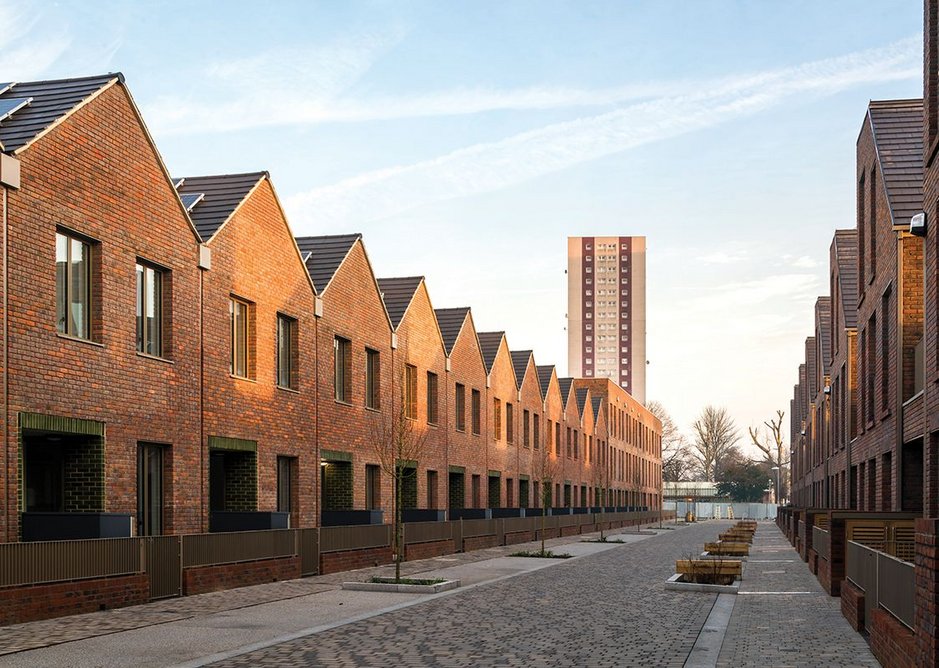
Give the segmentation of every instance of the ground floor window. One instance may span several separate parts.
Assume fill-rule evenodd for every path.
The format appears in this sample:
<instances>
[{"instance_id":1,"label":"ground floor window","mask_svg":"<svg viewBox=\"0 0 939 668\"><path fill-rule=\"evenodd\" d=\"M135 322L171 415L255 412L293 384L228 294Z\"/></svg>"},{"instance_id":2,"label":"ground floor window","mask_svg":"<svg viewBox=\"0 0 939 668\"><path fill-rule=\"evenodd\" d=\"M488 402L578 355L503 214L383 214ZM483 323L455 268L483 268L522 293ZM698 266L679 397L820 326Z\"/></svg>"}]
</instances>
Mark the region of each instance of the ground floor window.
<instances>
[{"instance_id":1,"label":"ground floor window","mask_svg":"<svg viewBox=\"0 0 939 668\"><path fill-rule=\"evenodd\" d=\"M150 443L139 443L138 447L137 466L137 534L142 535L161 535L163 531L164 479L164 446Z\"/></svg>"}]
</instances>

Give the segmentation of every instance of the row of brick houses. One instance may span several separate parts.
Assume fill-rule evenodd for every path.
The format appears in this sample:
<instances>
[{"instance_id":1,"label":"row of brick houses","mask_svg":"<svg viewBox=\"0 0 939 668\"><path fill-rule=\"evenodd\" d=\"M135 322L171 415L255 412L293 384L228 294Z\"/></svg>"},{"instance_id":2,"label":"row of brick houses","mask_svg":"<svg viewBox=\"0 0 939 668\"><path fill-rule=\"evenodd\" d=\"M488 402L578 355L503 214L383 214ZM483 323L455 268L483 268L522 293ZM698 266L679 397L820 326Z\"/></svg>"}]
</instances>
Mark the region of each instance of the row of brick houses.
<instances>
[{"instance_id":1,"label":"row of brick houses","mask_svg":"<svg viewBox=\"0 0 939 668\"><path fill-rule=\"evenodd\" d=\"M504 332L477 332L470 308L434 309L423 277L376 278L360 234L294 238L268 173L171 178L120 74L85 78L0 85L0 182L3 232L2 327L3 462L0 540L100 536L79 522L133 521L140 535L276 526L286 517L294 528L374 520L374 510L389 509L391 478L380 471L373 444L377 427L400 407L428 434L425 455L413 467L404 498L411 509L431 511L533 507L541 504L538 485L542 452L555 462L549 505L660 507L660 422L626 392L606 380L559 378L553 365L537 365L531 351L511 350Z\"/></svg>"},{"instance_id":2,"label":"row of brick houses","mask_svg":"<svg viewBox=\"0 0 939 668\"><path fill-rule=\"evenodd\" d=\"M857 217L855 229L836 230L830 251L830 293L815 302L815 331L807 340L791 405L792 505L780 511L779 522L829 593L841 597L842 613L856 629L868 631L873 651L885 666L938 665L939 653L939 421L939 120L939 0L924 1L924 99L870 102L857 144Z\"/></svg>"}]
</instances>

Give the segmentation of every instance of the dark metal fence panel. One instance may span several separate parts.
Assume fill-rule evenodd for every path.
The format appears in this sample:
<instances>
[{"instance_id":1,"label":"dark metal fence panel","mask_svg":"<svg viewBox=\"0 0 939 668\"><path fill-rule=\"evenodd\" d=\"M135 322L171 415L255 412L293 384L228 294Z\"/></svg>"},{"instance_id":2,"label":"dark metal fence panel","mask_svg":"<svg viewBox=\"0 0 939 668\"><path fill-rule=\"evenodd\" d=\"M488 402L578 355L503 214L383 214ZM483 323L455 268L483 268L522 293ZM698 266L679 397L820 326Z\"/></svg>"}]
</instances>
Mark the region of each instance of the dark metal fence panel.
<instances>
[{"instance_id":1,"label":"dark metal fence panel","mask_svg":"<svg viewBox=\"0 0 939 668\"><path fill-rule=\"evenodd\" d=\"M865 620L870 620L873 611L877 609L878 604L877 551L860 543L848 540L846 548L845 570L847 578L859 588L863 590L865 595Z\"/></svg>"},{"instance_id":2,"label":"dark metal fence panel","mask_svg":"<svg viewBox=\"0 0 939 668\"><path fill-rule=\"evenodd\" d=\"M827 559L829 558L830 546L828 531L822 529L817 526L813 526L813 547L820 558L821 557Z\"/></svg>"},{"instance_id":3,"label":"dark metal fence panel","mask_svg":"<svg viewBox=\"0 0 939 668\"><path fill-rule=\"evenodd\" d=\"M410 544L448 540L452 538L454 521L447 521L445 522L422 522L408 523L404 524L404 544Z\"/></svg>"},{"instance_id":4,"label":"dark metal fence panel","mask_svg":"<svg viewBox=\"0 0 939 668\"><path fill-rule=\"evenodd\" d=\"M319 574L319 529L313 528L297 529L298 534L297 538L301 560L301 575L306 576Z\"/></svg>"},{"instance_id":5,"label":"dark metal fence panel","mask_svg":"<svg viewBox=\"0 0 939 668\"><path fill-rule=\"evenodd\" d=\"M879 604L912 630L914 625L914 565L884 553L878 553L877 574Z\"/></svg>"},{"instance_id":6,"label":"dark metal fence panel","mask_svg":"<svg viewBox=\"0 0 939 668\"><path fill-rule=\"evenodd\" d=\"M182 592L181 536L175 535L155 536L146 538L146 570L148 574L150 583L150 600L180 596Z\"/></svg>"},{"instance_id":7,"label":"dark metal fence panel","mask_svg":"<svg viewBox=\"0 0 939 668\"><path fill-rule=\"evenodd\" d=\"M112 539L98 539L0 544L0 587L132 574L143 572L143 546L141 538L116 538Z\"/></svg>"},{"instance_id":8,"label":"dark metal fence panel","mask_svg":"<svg viewBox=\"0 0 939 668\"><path fill-rule=\"evenodd\" d=\"M267 530L224 533L192 534L182 535L183 567L189 567L288 557L296 555L296 543L293 530Z\"/></svg>"},{"instance_id":9,"label":"dark metal fence panel","mask_svg":"<svg viewBox=\"0 0 939 668\"><path fill-rule=\"evenodd\" d=\"M507 533L521 532L533 530L537 518L518 517L520 518L505 518L504 523L504 531Z\"/></svg>"},{"instance_id":10,"label":"dark metal fence panel","mask_svg":"<svg viewBox=\"0 0 939 668\"><path fill-rule=\"evenodd\" d=\"M473 519L469 520L463 520L463 538L493 535L497 535L498 531L497 520L487 519Z\"/></svg>"},{"instance_id":11,"label":"dark metal fence panel","mask_svg":"<svg viewBox=\"0 0 939 668\"><path fill-rule=\"evenodd\" d=\"M330 527L321 527L319 538L319 551L322 553L384 547L389 547L392 542L392 525L387 524L379 525L365 525Z\"/></svg>"}]
</instances>

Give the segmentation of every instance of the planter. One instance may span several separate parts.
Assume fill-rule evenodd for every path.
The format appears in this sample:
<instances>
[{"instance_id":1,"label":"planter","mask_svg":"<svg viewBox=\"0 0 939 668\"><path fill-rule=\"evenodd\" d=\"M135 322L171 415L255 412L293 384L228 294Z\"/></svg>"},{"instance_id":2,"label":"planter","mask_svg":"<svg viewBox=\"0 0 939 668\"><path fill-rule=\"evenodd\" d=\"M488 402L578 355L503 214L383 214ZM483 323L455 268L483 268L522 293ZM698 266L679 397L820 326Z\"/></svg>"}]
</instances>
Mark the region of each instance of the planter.
<instances>
[{"instance_id":1,"label":"planter","mask_svg":"<svg viewBox=\"0 0 939 668\"><path fill-rule=\"evenodd\" d=\"M482 509L464 508L462 509L453 509L449 511L449 516L451 520L466 519L491 519L490 509Z\"/></svg>"},{"instance_id":2,"label":"planter","mask_svg":"<svg viewBox=\"0 0 939 668\"><path fill-rule=\"evenodd\" d=\"M461 580L449 580L443 582L427 585L407 584L363 582L343 582L341 586L343 590L367 591L372 592L408 593L417 594L434 594L454 589L461 585Z\"/></svg>"},{"instance_id":3,"label":"planter","mask_svg":"<svg viewBox=\"0 0 939 668\"><path fill-rule=\"evenodd\" d=\"M210 516L210 531L219 533L226 532L251 531L262 530L285 529L289 528L289 513L285 512L251 511L211 511Z\"/></svg>"},{"instance_id":4,"label":"planter","mask_svg":"<svg viewBox=\"0 0 939 668\"><path fill-rule=\"evenodd\" d=\"M748 544L752 543L753 538L753 534L747 532L729 531L719 534L719 540L726 542L744 542Z\"/></svg>"},{"instance_id":5,"label":"planter","mask_svg":"<svg viewBox=\"0 0 939 668\"><path fill-rule=\"evenodd\" d=\"M712 555L729 556L749 556L749 544L744 542L736 542L720 541L715 543L705 543L704 547L706 552Z\"/></svg>"},{"instance_id":6,"label":"planter","mask_svg":"<svg viewBox=\"0 0 939 668\"><path fill-rule=\"evenodd\" d=\"M502 518L516 518L524 516L522 513L522 509L518 508L492 508L490 511L491 518L495 519Z\"/></svg>"},{"instance_id":7,"label":"planter","mask_svg":"<svg viewBox=\"0 0 939 668\"><path fill-rule=\"evenodd\" d=\"M699 584L708 584L729 585L742 576L742 562L738 560L712 559L695 559L691 560L676 560L676 574L685 576L685 580Z\"/></svg>"},{"instance_id":8,"label":"planter","mask_svg":"<svg viewBox=\"0 0 939 668\"><path fill-rule=\"evenodd\" d=\"M666 581L665 586L666 590L693 592L738 594L740 582L739 580L727 585L710 584L690 582L684 580L685 576L681 574L675 574Z\"/></svg>"},{"instance_id":9,"label":"planter","mask_svg":"<svg viewBox=\"0 0 939 668\"><path fill-rule=\"evenodd\" d=\"M402 509L402 522L406 523L425 522L437 522L446 521L446 511L433 509Z\"/></svg>"},{"instance_id":10,"label":"planter","mask_svg":"<svg viewBox=\"0 0 939 668\"><path fill-rule=\"evenodd\" d=\"M327 527L332 526L372 525L383 523L383 511L379 510L344 510L340 511L322 511L321 516L321 526Z\"/></svg>"},{"instance_id":11,"label":"planter","mask_svg":"<svg viewBox=\"0 0 939 668\"><path fill-rule=\"evenodd\" d=\"M130 514L97 512L27 512L21 514L22 522L22 540L25 542L130 537L132 521Z\"/></svg>"}]
</instances>

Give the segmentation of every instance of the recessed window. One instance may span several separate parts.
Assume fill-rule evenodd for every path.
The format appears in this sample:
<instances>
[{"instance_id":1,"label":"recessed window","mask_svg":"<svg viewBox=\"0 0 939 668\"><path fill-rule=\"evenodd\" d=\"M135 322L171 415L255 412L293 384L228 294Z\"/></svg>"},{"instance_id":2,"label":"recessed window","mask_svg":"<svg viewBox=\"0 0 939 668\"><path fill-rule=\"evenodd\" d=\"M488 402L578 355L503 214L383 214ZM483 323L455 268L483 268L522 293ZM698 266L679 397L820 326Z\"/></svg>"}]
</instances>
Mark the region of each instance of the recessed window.
<instances>
[{"instance_id":1,"label":"recessed window","mask_svg":"<svg viewBox=\"0 0 939 668\"><path fill-rule=\"evenodd\" d=\"M296 319L281 314L277 314L277 385L281 387L296 390L298 386L298 325Z\"/></svg>"},{"instance_id":2,"label":"recessed window","mask_svg":"<svg viewBox=\"0 0 939 668\"><path fill-rule=\"evenodd\" d=\"M56 283L57 329L59 333L86 339L91 339L91 312L92 278L91 266L92 260L92 247L90 243L58 231L56 235Z\"/></svg>"},{"instance_id":3,"label":"recessed window","mask_svg":"<svg viewBox=\"0 0 939 668\"><path fill-rule=\"evenodd\" d=\"M137 295L136 300L136 348L138 352L159 357L163 357L163 272L157 268L137 262L136 269Z\"/></svg>"},{"instance_id":4,"label":"recessed window","mask_svg":"<svg viewBox=\"0 0 939 668\"><path fill-rule=\"evenodd\" d=\"M507 443L514 443L514 407L512 403L506 402L506 437Z\"/></svg>"},{"instance_id":5,"label":"recessed window","mask_svg":"<svg viewBox=\"0 0 939 668\"><path fill-rule=\"evenodd\" d=\"M455 389L455 427L457 431L465 431L465 385L456 382Z\"/></svg>"},{"instance_id":6,"label":"recessed window","mask_svg":"<svg viewBox=\"0 0 939 668\"><path fill-rule=\"evenodd\" d=\"M438 418L438 375L432 372L427 372L427 422L430 424L437 424Z\"/></svg>"},{"instance_id":7,"label":"recessed window","mask_svg":"<svg viewBox=\"0 0 939 668\"><path fill-rule=\"evenodd\" d=\"M471 403L472 425L472 433L478 436L481 432L481 395L479 391L474 388L471 392Z\"/></svg>"},{"instance_id":8,"label":"recessed window","mask_svg":"<svg viewBox=\"0 0 939 668\"><path fill-rule=\"evenodd\" d=\"M530 443L530 414L528 410L523 410L523 447L529 447Z\"/></svg>"},{"instance_id":9,"label":"recessed window","mask_svg":"<svg viewBox=\"0 0 939 668\"><path fill-rule=\"evenodd\" d=\"M501 400L497 398L493 398L493 440L497 441L501 440L502 436L501 414L502 412Z\"/></svg>"},{"instance_id":10,"label":"recessed window","mask_svg":"<svg viewBox=\"0 0 939 668\"><path fill-rule=\"evenodd\" d=\"M365 389L365 404L367 408L378 410L380 407L380 355L378 351L366 348L366 366Z\"/></svg>"},{"instance_id":11,"label":"recessed window","mask_svg":"<svg viewBox=\"0 0 939 668\"><path fill-rule=\"evenodd\" d=\"M253 378L253 361L252 328L251 324L252 316L252 304L246 301L232 297L230 301L231 353L230 372L235 376L243 378Z\"/></svg>"},{"instance_id":12,"label":"recessed window","mask_svg":"<svg viewBox=\"0 0 939 668\"><path fill-rule=\"evenodd\" d=\"M415 366L408 364L405 368L405 414L406 418L413 419L417 419L417 370Z\"/></svg>"},{"instance_id":13,"label":"recessed window","mask_svg":"<svg viewBox=\"0 0 939 668\"><path fill-rule=\"evenodd\" d=\"M336 336L334 339L334 397L336 401L347 403L351 403L351 341L342 337Z\"/></svg>"}]
</instances>

